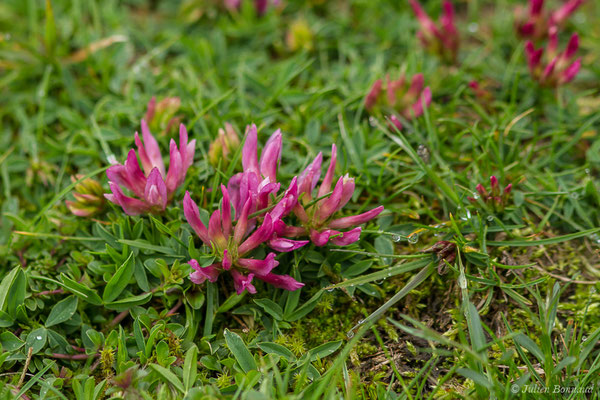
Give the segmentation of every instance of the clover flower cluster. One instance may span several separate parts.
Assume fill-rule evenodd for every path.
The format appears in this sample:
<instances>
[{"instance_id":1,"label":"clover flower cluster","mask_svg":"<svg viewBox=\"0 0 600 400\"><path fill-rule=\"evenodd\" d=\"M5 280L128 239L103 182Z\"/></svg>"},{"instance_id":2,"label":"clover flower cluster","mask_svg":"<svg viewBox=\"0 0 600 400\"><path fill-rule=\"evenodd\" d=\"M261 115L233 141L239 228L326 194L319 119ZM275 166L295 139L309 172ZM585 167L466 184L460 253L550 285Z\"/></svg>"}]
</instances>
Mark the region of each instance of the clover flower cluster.
<instances>
[{"instance_id":1,"label":"clover flower cluster","mask_svg":"<svg viewBox=\"0 0 600 400\"><path fill-rule=\"evenodd\" d=\"M421 28L417 35L423 46L427 50L439 56L445 61L451 63L456 62L460 41L459 35L455 23L455 15L453 6L451 2L447 0L443 1L443 12L437 25L428 15L417 0L409 0L411 6L417 18Z\"/></svg>"},{"instance_id":2,"label":"clover flower cluster","mask_svg":"<svg viewBox=\"0 0 600 400\"><path fill-rule=\"evenodd\" d=\"M530 0L528 8L521 6L517 6L515 10L515 29L520 37L532 40L538 40L543 38L548 35L550 27L557 27L562 26L565 22L585 0L568 0L562 6L557 9L552 11L544 10L544 0Z\"/></svg>"},{"instance_id":3,"label":"clover flower cluster","mask_svg":"<svg viewBox=\"0 0 600 400\"><path fill-rule=\"evenodd\" d=\"M323 246L330 242L341 247L359 241L361 228L357 226L374 218L384 210L382 206L354 216L339 216L335 215L351 200L355 187L354 179L347 175L334 179L337 155L336 146L332 146L331 162L315 195L320 178L323 156L321 152L299 177L294 177L283 193L279 194L282 184L278 181L277 172L282 152L282 133L278 130L273 133L258 156L257 127L252 125L247 127L242 155L242 171L234 175L220 188L222 196L219 209L213 211L206 226L201 218L200 210L189 192L184 194L183 209L186 220L205 246L209 248L215 260L209 265L201 265L195 258L188 261L194 271L189 275L192 282L200 284L206 281L215 282L222 273L230 273L237 292L257 293L253 282L255 278L276 287L293 291L304 285L290 276L272 273L279 263L276 259L276 252L289 252L300 248L312 241L317 246ZM189 142L186 128L181 124L179 148L171 138L168 173L157 142L150 132L145 120L142 120L142 138L135 132L136 151L131 149L124 163L111 166L107 171L111 193L103 196L120 207L129 215L164 212L168 203L172 201L177 190L183 183L195 153L195 139ZM96 201L88 192L97 194L97 186L91 189L78 185L82 194L75 197L82 205L68 204L70 209L88 211L88 203ZM229 148L235 131L227 124L226 131L219 132L221 157L225 147ZM270 249L265 256L257 258L254 251L262 246Z\"/></svg>"},{"instance_id":4,"label":"clover flower cluster","mask_svg":"<svg viewBox=\"0 0 600 400\"><path fill-rule=\"evenodd\" d=\"M490 178L490 188L489 192L480 182L476 187L476 192L473 197L466 197L472 203L476 203L480 202L496 211L502 211L508 204L512 189L512 183L510 183L502 189L499 184L497 177L492 175Z\"/></svg>"},{"instance_id":5,"label":"clover flower cluster","mask_svg":"<svg viewBox=\"0 0 600 400\"><path fill-rule=\"evenodd\" d=\"M208 227L201 221L199 208L187 191L183 203L185 217L202 242L212 250L216 260L210 265L202 266L194 259L189 261L194 271L189 278L195 283L200 284L206 281L216 282L220 274L227 272L232 276L237 293L247 292L256 293L256 289L252 283L255 278L279 288L293 291L304 285L290 276L271 272L279 265L274 252L288 252L303 247L311 241L317 246L323 246L329 242L342 246L356 242L360 238L361 228L355 226L373 219L383 210L382 206L355 216L335 218L335 214L347 204L354 192L354 180L346 175L339 178L332 190L336 161L336 150L334 144L330 165L317 193L317 199L312 197L320 178L322 157L321 152L299 177L294 177L283 194L277 195L282 186L277 177L277 170L282 150L282 135L279 130L272 134L263 149L259 160L257 152L257 127L253 125L248 127L242 152L242 163L243 171L233 176L226 185L221 186L222 199L220 209L213 212L208 222ZM253 250L264 244L272 250L263 259L251 257ZM299 226L287 224L293 215L297 218ZM338 229L353 228L345 232Z\"/></svg>"},{"instance_id":6,"label":"clover flower cluster","mask_svg":"<svg viewBox=\"0 0 600 400\"><path fill-rule=\"evenodd\" d=\"M575 59L579 44L579 38L576 32L572 35L564 51L558 53L558 28L554 26L550 28L548 44L546 49L542 48L536 49L532 41L528 41L525 46L525 52L531 76L538 81L541 86L552 87L556 87L569 82L575 78L581 67L581 58Z\"/></svg>"},{"instance_id":7,"label":"clover flower cluster","mask_svg":"<svg viewBox=\"0 0 600 400\"><path fill-rule=\"evenodd\" d=\"M398 116L399 115L406 119L410 119L418 117L422 115L425 108L431 104L432 94L429 87L424 87L424 78L423 74L415 74L410 81L403 75L398 80L391 80L387 75L385 88L381 79L375 81L365 99L365 109L371 113L387 115L390 120L399 130L402 129L402 124Z\"/></svg>"}]
</instances>

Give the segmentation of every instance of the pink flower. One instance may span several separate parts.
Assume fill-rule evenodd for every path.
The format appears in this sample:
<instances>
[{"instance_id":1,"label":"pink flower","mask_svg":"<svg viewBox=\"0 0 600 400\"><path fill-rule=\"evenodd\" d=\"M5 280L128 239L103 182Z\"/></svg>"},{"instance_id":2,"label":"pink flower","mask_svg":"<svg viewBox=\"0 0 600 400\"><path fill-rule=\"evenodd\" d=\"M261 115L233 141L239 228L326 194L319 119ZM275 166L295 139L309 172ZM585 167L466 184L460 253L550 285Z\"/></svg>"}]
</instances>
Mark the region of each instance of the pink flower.
<instances>
[{"instance_id":1,"label":"pink flower","mask_svg":"<svg viewBox=\"0 0 600 400\"><path fill-rule=\"evenodd\" d=\"M174 116L182 104L178 97L166 97L157 103L156 97L152 97L147 106L147 111L145 117L145 119L148 124L150 129L154 131L160 131L162 135L167 134L179 124L181 118Z\"/></svg>"},{"instance_id":2,"label":"pink flower","mask_svg":"<svg viewBox=\"0 0 600 400\"><path fill-rule=\"evenodd\" d=\"M383 205L358 215L337 218L333 216L346 205L353 195L355 186L354 179L346 175L339 178L335 183L333 190L331 188L334 182L334 177L337 153L336 146L333 144L331 160L327 172L320 185L315 198L313 196L321 174L322 153L319 153L312 163L305 169L298 179L298 190L300 199L293 208L293 212L301 223L302 227L289 226L279 219L275 224L275 230L278 235L285 237L295 237L307 235L316 246L323 246L330 241L336 245L343 246L359 241L361 228L356 226L364 223L374 218L382 212ZM339 230L353 228L344 232Z\"/></svg>"},{"instance_id":3,"label":"pink flower","mask_svg":"<svg viewBox=\"0 0 600 400\"><path fill-rule=\"evenodd\" d=\"M104 190L99 182L91 178L87 178L76 184L73 193L72 193L76 201L65 200L67 208L75 215L81 217L89 217L101 212L104 208L106 202L103 196ZM80 175L75 176L71 176L72 182L75 182L83 177Z\"/></svg>"},{"instance_id":4,"label":"pink flower","mask_svg":"<svg viewBox=\"0 0 600 400\"><path fill-rule=\"evenodd\" d=\"M396 80L390 80L388 75L386 78L387 81L385 87L380 79L376 81L367 95L365 101L365 109L371 113L388 115L393 124L400 130L402 125L397 115L401 115L403 118L410 119L418 117L422 115L425 107L427 107L431 104L432 96L429 86L424 88L424 78L423 74L415 74L409 84L404 75Z\"/></svg>"},{"instance_id":5,"label":"pink flower","mask_svg":"<svg viewBox=\"0 0 600 400\"><path fill-rule=\"evenodd\" d=\"M142 120L142 129L143 143L136 131L135 140L138 149L137 156L135 150L131 149L124 164L112 165L107 171L107 176L112 194L103 195L110 201L121 206L127 215L136 215L148 213L160 213L164 211L176 190L184 181L188 168L192 164L195 151L195 139L188 143L188 134L184 125L180 124L180 138L179 149L172 138L170 144L170 159L168 172L166 171L157 141L152 135L145 120ZM130 197L124 194L121 187L124 187L137 197ZM138 155L141 161L142 169L138 162Z\"/></svg>"},{"instance_id":6,"label":"pink flower","mask_svg":"<svg viewBox=\"0 0 600 400\"><path fill-rule=\"evenodd\" d=\"M499 184L498 179L494 176L490 176L490 188L489 192L482 184L477 184L476 188L476 192L473 197L466 197L470 202L475 204L479 203L492 208L495 211L502 211L508 204L512 188L511 182L502 189Z\"/></svg>"},{"instance_id":7,"label":"pink flower","mask_svg":"<svg viewBox=\"0 0 600 400\"><path fill-rule=\"evenodd\" d=\"M443 1L443 13L439 20L439 28L423 9L417 0L409 0L411 6L421 26L421 30L417 34L424 47L429 51L438 55L447 62L453 63L456 62L460 41L457 29L455 23L455 16L453 6L451 2L447 0Z\"/></svg>"},{"instance_id":8,"label":"pink flower","mask_svg":"<svg viewBox=\"0 0 600 400\"><path fill-rule=\"evenodd\" d=\"M262 244L268 243L273 237L276 219L269 213L265 214L261 224L257 224L256 219L249 218L254 200L252 196L248 195L240 212L233 217L231 212L232 204L227 188L222 184L221 189L223 196L220 210L215 210L209 219L208 228L201 221L198 207L191 198L190 194L186 192L183 203L185 217L192 228L206 246L211 248L216 257L216 262L206 267L201 267L196 260L190 260L190 264L195 271L190 275L190 279L195 283L199 284L207 280L215 282L220 274L227 271L232 275L236 290L239 295L245 290L251 293L257 293L251 281L256 278L277 287L292 291L301 288L303 284L286 275L277 275L271 272L279 263L275 259L275 253L268 253L264 259L249 258L250 253ZM286 246L286 242L280 242L281 250L289 251L293 249ZM296 243L290 246L295 247Z\"/></svg>"},{"instance_id":9,"label":"pink flower","mask_svg":"<svg viewBox=\"0 0 600 400\"><path fill-rule=\"evenodd\" d=\"M556 87L570 82L577 74L581 67L581 58L574 59L579 46L579 36L575 33L572 35L564 51L558 54L558 42L557 27L551 27L549 34L549 42L545 54L545 60L541 59L544 55L544 48L536 49L532 41L528 41L525 46L525 52L530 72L533 78L538 81L540 85L548 87Z\"/></svg>"},{"instance_id":10,"label":"pink flower","mask_svg":"<svg viewBox=\"0 0 600 400\"><path fill-rule=\"evenodd\" d=\"M544 0L530 0L528 9L522 6L518 6L515 10L515 28L519 36L535 40L545 37L548 33L549 28L553 26L561 26L575 11L585 0L568 0L562 6L556 10L546 12L543 10Z\"/></svg>"}]
</instances>

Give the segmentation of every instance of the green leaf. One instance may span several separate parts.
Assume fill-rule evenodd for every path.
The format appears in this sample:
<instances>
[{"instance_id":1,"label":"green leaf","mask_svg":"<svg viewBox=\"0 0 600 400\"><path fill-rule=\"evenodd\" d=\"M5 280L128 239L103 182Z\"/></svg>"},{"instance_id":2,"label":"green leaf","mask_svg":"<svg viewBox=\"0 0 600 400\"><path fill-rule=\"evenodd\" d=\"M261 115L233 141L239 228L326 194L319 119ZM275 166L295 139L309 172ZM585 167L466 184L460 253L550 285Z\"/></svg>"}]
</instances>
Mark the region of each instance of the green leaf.
<instances>
[{"instance_id":1,"label":"green leaf","mask_svg":"<svg viewBox=\"0 0 600 400\"><path fill-rule=\"evenodd\" d=\"M486 242L487 245L494 246L512 246L516 247L527 246L537 246L553 244L564 242L591 235L595 233L600 232L600 228L596 228L587 230L565 235L546 239L536 240L526 240L504 241L490 241Z\"/></svg>"},{"instance_id":2,"label":"green leaf","mask_svg":"<svg viewBox=\"0 0 600 400\"><path fill-rule=\"evenodd\" d=\"M174 373L167 369L157 364L151 363L153 364L149 364L149 367L158 373L161 377L165 379L175 388L182 393L186 393L183 385L179 379Z\"/></svg>"},{"instance_id":3,"label":"green leaf","mask_svg":"<svg viewBox=\"0 0 600 400\"><path fill-rule=\"evenodd\" d=\"M196 380L197 374L197 360L198 348L193 344L186 353L185 358L183 370L183 382L186 392L190 390L193 386Z\"/></svg>"},{"instance_id":4,"label":"green leaf","mask_svg":"<svg viewBox=\"0 0 600 400\"><path fill-rule=\"evenodd\" d=\"M93 305L102 305L103 301L102 300L95 290L91 289L83 284L77 282L65 275L66 274L61 273L60 278L63 288L68 291L78 296L87 302Z\"/></svg>"},{"instance_id":5,"label":"green leaf","mask_svg":"<svg viewBox=\"0 0 600 400\"><path fill-rule=\"evenodd\" d=\"M257 367L254 359L244 343L241 337L235 333L225 329L224 334L225 339L228 347L241 367L243 371L247 373L251 370L257 369Z\"/></svg>"},{"instance_id":6,"label":"green leaf","mask_svg":"<svg viewBox=\"0 0 600 400\"><path fill-rule=\"evenodd\" d=\"M253 301L262 308L275 319L279 321L283 319L283 311L280 306L271 300L266 298L262 299L257 299Z\"/></svg>"},{"instance_id":7,"label":"green leaf","mask_svg":"<svg viewBox=\"0 0 600 400\"><path fill-rule=\"evenodd\" d=\"M16 317L17 311L17 307L23 304L25 299L26 293L27 278L26 278L25 274L21 268L19 268L9 289L6 301L6 308L8 313L12 318Z\"/></svg>"},{"instance_id":8,"label":"green leaf","mask_svg":"<svg viewBox=\"0 0 600 400\"><path fill-rule=\"evenodd\" d=\"M47 55L51 56L54 54L54 50L56 42L56 29L54 16L52 7L51 0L46 0L45 30L45 34L44 38Z\"/></svg>"},{"instance_id":9,"label":"green leaf","mask_svg":"<svg viewBox=\"0 0 600 400\"><path fill-rule=\"evenodd\" d=\"M542 363L544 363L544 355L541 349L532 339L525 335L520 333L515 336L513 340L521 346L528 350L532 354Z\"/></svg>"},{"instance_id":10,"label":"green leaf","mask_svg":"<svg viewBox=\"0 0 600 400\"><path fill-rule=\"evenodd\" d=\"M133 275L134 271L133 253L130 254L126 261L121 265L113 276L109 281L106 286L103 293L103 298L104 302L108 303L114 301L120 294L125 288L128 284Z\"/></svg>"},{"instance_id":11,"label":"green leaf","mask_svg":"<svg viewBox=\"0 0 600 400\"><path fill-rule=\"evenodd\" d=\"M334 341L325 343L318 346L308 351L308 356L311 362L317 359L321 359L330 355L334 353L341 345L343 341Z\"/></svg>"},{"instance_id":12,"label":"green leaf","mask_svg":"<svg viewBox=\"0 0 600 400\"><path fill-rule=\"evenodd\" d=\"M301 306L286 316L285 320L291 322L296 321L302 318L312 311L316 306L324 293L323 288L316 293L306 302Z\"/></svg>"},{"instance_id":13,"label":"green leaf","mask_svg":"<svg viewBox=\"0 0 600 400\"><path fill-rule=\"evenodd\" d=\"M3 350L10 352L17 350L23 346L24 342L12 333L8 331L4 331L0 336L0 343Z\"/></svg>"},{"instance_id":14,"label":"green leaf","mask_svg":"<svg viewBox=\"0 0 600 400\"><path fill-rule=\"evenodd\" d=\"M228 311L241 301L241 300L245 298L247 292L245 290L243 293L239 295L236 293L231 294L220 306L217 310L216 312L219 313L223 313Z\"/></svg>"},{"instance_id":15,"label":"green leaf","mask_svg":"<svg viewBox=\"0 0 600 400\"><path fill-rule=\"evenodd\" d=\"M152 293L146 293L138 295L128 297L112 302L106 303L105 306L108 309L119 311L124 311L124 310L137 305L141 305L147 303L152 297Z\"/></svg>"},{"instance_id":16,"label":"green leaf","mask_svg":"<svg viewBox=\"0 0 600 400\"><path fill-rule=\"evenodd\" d=\"M279 344L271 342L263 342L258 344L259 348L266 353L271 354L275 354L289 361L294 361L296 358L292 352L285 347Z\"/></svg>"},{"instance_id":17,"label":"green leaf","mask_svg":"<svg viewBox=\"0 0 600 400\"><path fill-rule=\"evenodd\" d=\"M0 310L6 310L6 304L9 290L13 283L17 275L21 271L21 267L17 266L10 271L2 280L0 284Z\"/></svg>"},{"instance_id":18,"label":"green leaf","mask_svg":"<svg viewBox=\"0 0 600 400\"><path fill-rule=\"evenodd\" d=\"M78 300L77 296L70 296L55 304L47 317L45 326L50 327L66 321L70 319L77 310Z\"/></svg>"},{"instance_id":19,"label":"green leaf","mask_svg":"<svg viewBox=\"0 0 600 400\"><path fill-rule=\"evenodd\" d=\"M47 332L45 328L39 328L34 330L29 333L26 339L25 346L25 351L26 353L31 346L33 349L33 354L35 354L42 350L46 344L47 340Z\"/></svg>"}]
</instances>

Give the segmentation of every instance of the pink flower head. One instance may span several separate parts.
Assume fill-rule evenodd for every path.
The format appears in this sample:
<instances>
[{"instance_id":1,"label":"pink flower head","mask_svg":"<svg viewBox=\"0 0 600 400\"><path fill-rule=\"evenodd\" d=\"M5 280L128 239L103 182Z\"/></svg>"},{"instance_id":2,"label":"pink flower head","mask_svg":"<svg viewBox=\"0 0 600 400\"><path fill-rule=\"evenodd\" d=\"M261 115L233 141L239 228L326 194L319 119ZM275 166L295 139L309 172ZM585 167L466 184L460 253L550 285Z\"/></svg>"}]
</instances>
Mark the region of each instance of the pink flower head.
<instances>
[{"instance_id":1,"label":"pink flower head","mask_svg":"<svg viewBox=\"0 0 600 400\"><path fill-rule=\"evenodd\" d=\"M361 228L356 226L364 223L374 218L382 212L383 205L358 215L335 218L335 214L345 206L353 195L355 186L354 179L346 175L339 178L334 182L334 178L337 154L335 143L332 147L332 154L330 163L326 173L316 193L316 197L312 198L321 174L322 153L319 153L312 163L307 167L298 179L299 200L293 208L293 212L301 223L302 227L287 226L280 220L275 225L275 230L280 236L294 237L308 235L313 243L317 246L323 246L330 241L336 245L343 246L359 241ZM339 230L348 228L354 228L344 232Z\"/></svg>"},{"instance_id":2,"label":"pink flower head","mask_svg":"<svg viewBox=\"0 0 600 400\"><path fill-rule=\"evenodd\" d=\"M145 119L151 131L159 131L163 135L167 134L179 124L181 118L175 116L181 105L181 100L177 97L166 97L157 103L156 97L152 97L147 106L147 111L145 117Z\"/></svg>"},{"instance_id":3,"label":"pink flower head","mask_svg":"<svg viewBox=\"0 0 600 400\"><path fill-rule=\"evenodd\" d=\"M267 244L274 238L275 224L279 219L266 212L260 225L250 218L250 212L253 207L254 198L248 195L240 212L232 217L232 202L230 198L228 189L222 184L221 189L223 196L220 210L215 210L209 220L207 228L201 220L198 207L187 191L183 202L184 214L189 224L205 245L211 248L216 257L216 262L208 267L201 268L195 260L191 260L190 264L195 271L189 276L194 283L202 283L207 279L212 282L216 281L219 274L227 271L232 275L236 291L240 294L245 290L251 293L256 293L256 289L252 284L253 277L279 288L293 291L304 285L287 275L276 275L271 272L279 263L275 259L275 253L268 253L264 259L249 258L251 252L262 244ZM288 242L277 242L280 251L289 251L300 246L293 240Z\"/></svg>"},{"instance_id":4,"label":"pink flower head","mask_svg":"<svg viewBox=\"0 0 600 400\"><path fill-rule=\"evenodd\" d=\"M188 143L188 134L184 125L180 124L180 142L178 147L172 138L170 144L170 159L168 172L166 171L157 141L152 135L145 120L142 120L142 129L143 143L136 131L135 136L135 142L138 149L138 153L131 149L124 164L118 164L110 167L107 171L107 176L112 194L105 194L106 198L115 204L120 205L128 215L136 215L148 213L160 213L164 211L176 190L184 181L188 168L192 165L195 149L195 139ZM135 197L130 197L124 194L121 187L127 188ZM138 155L141 162L141 169L138 160Z\"/></svg>"},{"instance_id":5,"label":"pink flower head","mask_svg":"<svg viewBox=\"0 0 600 400\"><path fill-rule=\"evenodd\" d=\"M515 10L515 28L519 36L523 38L527 38L533 40L537 40L545 37L548 33L549 28L556 26L561 26L575 11L585 0L568 0L559 8L553 11L544 11L544 0L529 0L529 7L518 6Z\"/></svg>"},{"instance_id":6,"label":"pink flower head","mask_svg":"<svg viewBox=\"0 0 600 400\"><path fill-rule=\"evenodd\" d=\"M575 33L572 35L564 51L558 54L558 36L556 27L550 28L548 45L546 49L542 48L536 49L532 41L528 41L525 46L525 52L531 76L542 86L551 87L556 87L567 83L574 79L581 67L581 58L574 59L579 46L579 36Z\"/></svg>"},{"instance_id":7,"label":"pink flower head","mask_svg":"<svg viewBox=\"0 0 600 400\"><path fill-rule=\"evenodd\" d=\"M510 195L512 190L512 184L510 183L502 189L496 176L490 176L490 189L488 190L481 184L477 184L476 188L476 192L473 197L466 197L472 204L482 204L497 212L504 210L510 199Z\"/></svg>"},{"instance_id":8,"label":"pink flower head","mask_svg":"<svg viewBox=\"0 0 600 400\"><path fill-rule=\"evenodd\" d=\"M453 63L456 62L460 41L457 29L456 30L454 9L451 1L447 0L443 1L443 12L437 26L424 10L417 0L409 0L411 6L422 29L417 34L424 48L438 55L447 62Z\"/></svg>"},{"instance_id":9,"label":"pink flower head","mask_svg":"<svg viewBox=\"0 0 600 400\"><path fill-rule=\"evenodd\" d=\"M365 99L365 108L371 113L388 115L391 121L399 130L403 127L397 115L401 115L403 118L410 119L418 117L422 115L425 108L431 104L432 94L429 87L424 87L424 78L423 74L415 74L410 82L403 76L396 80L390 80L388 75L386 78L386 84L384 87L381 80L376 81Z\"/></svg>"},{"instance_id":10,"label":"pink flower head","mask_svg":"<svg viewBox=\"0 0 600 400\"><path fill-rule=\"evenodd\" d=\"M243 172L237 174L232 177L228 183L228 190L231 195L233 206L237 216L241 211L249 196L253 198L253 207L251 213L268 208L271 204L271 195L276 195L281 186L277 181L277 168L281 158L282 146L282 135L280 130L275 131L268 140L263 149L259 160L257 152L257 129L254 124L247 127L244 145L242 152L242 160Z\"/></svg>"}]
</instances>

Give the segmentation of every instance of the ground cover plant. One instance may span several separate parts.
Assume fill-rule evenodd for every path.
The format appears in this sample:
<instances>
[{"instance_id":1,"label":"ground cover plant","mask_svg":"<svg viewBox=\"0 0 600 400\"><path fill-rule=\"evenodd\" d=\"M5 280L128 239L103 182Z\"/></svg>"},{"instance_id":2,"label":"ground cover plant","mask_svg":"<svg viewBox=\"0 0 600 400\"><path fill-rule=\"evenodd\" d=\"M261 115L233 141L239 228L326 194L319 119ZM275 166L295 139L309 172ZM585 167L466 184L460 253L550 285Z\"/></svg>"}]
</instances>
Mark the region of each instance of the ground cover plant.
<instances>
[{"instance_id":1,"label":"ground cover plant","mask_svg":"<svg viewBox=\"0 0 600 400\"><path fill-rule=\"evenodd\" d=\"M6 0L0 8L0 399L303 399L307 398L448 399L598 399L600 369L600 94L600 9L595 1L493 1L242 0L120 1Z\"/></svg>"}]
</instances>

